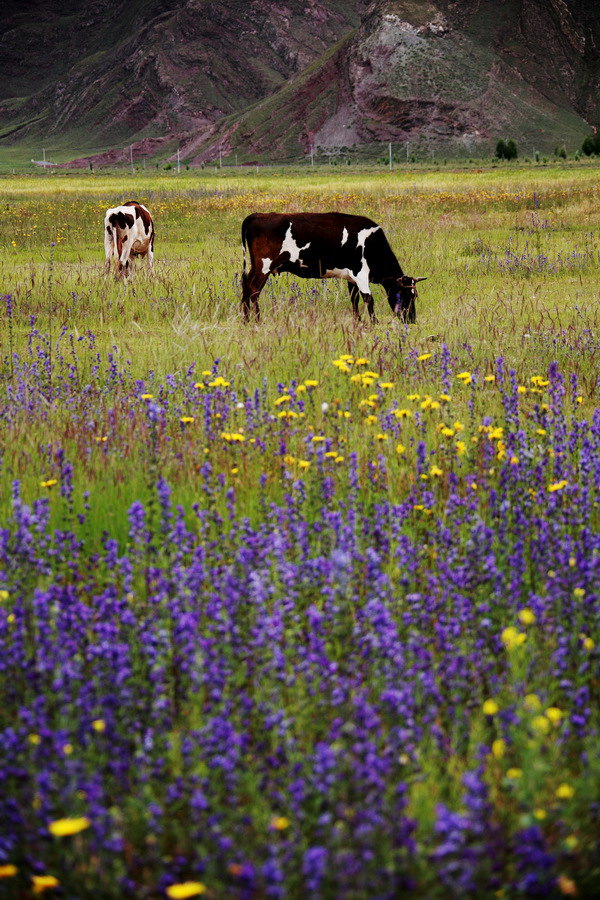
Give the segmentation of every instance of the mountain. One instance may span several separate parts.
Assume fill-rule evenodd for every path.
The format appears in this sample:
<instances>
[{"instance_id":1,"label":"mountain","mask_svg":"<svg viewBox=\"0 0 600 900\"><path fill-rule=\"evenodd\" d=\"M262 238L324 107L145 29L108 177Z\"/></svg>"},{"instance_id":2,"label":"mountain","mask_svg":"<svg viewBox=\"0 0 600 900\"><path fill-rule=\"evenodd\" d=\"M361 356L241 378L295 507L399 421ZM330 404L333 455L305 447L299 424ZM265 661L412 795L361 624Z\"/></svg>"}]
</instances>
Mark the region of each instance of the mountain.
<instances>
[{"instance_id":1,"label":"mountain","mask_svg":"<svg viewBox=\"0 0 600 900\"><path fill-rule=\"evenodd\" d=\"M512 137L525 148L549 149L562 142L573 147L600 121L600 4L579 0L381 0L367 4L357 0L104 0L48 2L5 0L0 11L0 144L44 138L65 151L116 148L95 161L117 162L124 144L133 144L135 155L165 154L180 144L185 158L199 164L219 151L240 153L242 159L297 157L315 147L334 154L341 147L364 147L379 142L404 142L421 151L489 149L499 136Z\"/></svg>"}]
</instances>

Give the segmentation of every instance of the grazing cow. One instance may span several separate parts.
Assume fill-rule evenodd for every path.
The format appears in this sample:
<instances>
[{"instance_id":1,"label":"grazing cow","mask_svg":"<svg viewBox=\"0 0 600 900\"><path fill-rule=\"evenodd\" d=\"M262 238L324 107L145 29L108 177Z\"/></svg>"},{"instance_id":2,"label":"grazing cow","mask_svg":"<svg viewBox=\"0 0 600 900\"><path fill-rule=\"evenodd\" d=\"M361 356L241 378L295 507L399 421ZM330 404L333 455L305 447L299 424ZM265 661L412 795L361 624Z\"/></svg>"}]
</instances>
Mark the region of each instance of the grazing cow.
<instances>
[{"instance_id":1,"label":"grazing cow","mask_svg":"<svg viewBox=\"0 0 600 900\"><path fill-rule=\"evenodd\" d=\"M117 267L117 273L125 277L131 272L130 261L137 256L147 256L150 270L153 270L153 257L155 229L151 215L147 208L136 201L128 201L120 206L107 210L105 217L105 234L104 238L106 262L106 273L110 273L111 261L115 260Z\"/></svg>"},{"instance_id":2,"label":"grazing cow","mask_svg":"<svg viewBox=\"0 0 600 900\"><path fill-rule=\"evenodd\" d=\"M392 311L409 322L416 321L415 302L417 296L416 283L426 279L410 277L404 274L380 226L366 217L332 212L328 213L261 214L257 213L247 216L242 225L242 241L244 252L244 272L242 278L242 307L245 317L249 320L251 303L259 320L258 298L270 274L286 272L305 278L339 278L347 281L355 319L359 319L358 304L360 295L366 303L370 318L374 319L373 299L370 289L370 283L380 284L385 288ZM250 256L250 269L246 274L246 246Z\"/></svg>"}]
</instances>

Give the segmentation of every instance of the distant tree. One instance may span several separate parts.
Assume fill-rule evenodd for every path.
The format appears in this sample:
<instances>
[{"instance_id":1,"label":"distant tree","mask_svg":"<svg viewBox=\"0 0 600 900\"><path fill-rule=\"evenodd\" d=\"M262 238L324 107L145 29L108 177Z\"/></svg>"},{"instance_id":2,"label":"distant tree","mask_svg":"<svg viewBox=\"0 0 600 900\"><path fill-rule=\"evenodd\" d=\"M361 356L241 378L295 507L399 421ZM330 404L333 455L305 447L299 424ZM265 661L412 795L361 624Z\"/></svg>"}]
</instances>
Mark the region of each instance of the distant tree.
<instances>
[{"instance_id":1,"label":"distant tree","mask_svg":"<svg viewBox=\"0 0 600 900\"><path fill-rule=\"evenodd\" d=\"M600 133L595 135L586 137L583 142L581 148L582 152L587 156L596 155L600 155Z\"/></svg>"},{"instance_id":2,"label":"distant tree","mask_svg":"<svg viewBox=\"0 0 600 900\"><path fill-rule=\"evenodd\" d=\"M504 159L509 160L517 158L518 154L517 146L514 140L510 139L505 142L502 138L497 142L496 149L496 157L499 159Z\"/></svg>"},{"instance_id":3,"label":"distant tree","mask_svg":"<svg viewBox=\"0 0 600 900\"><path fill-rule=\"evenodd\" d=\"M495 154L498 159L502 159L506 158L506 145L505 140L501 139L497 142Z\"/></svg>"},{"instance_id":4,"label":"distant tree","mask_svg":"<svg viewBox=\"0 0 600 900\"><path fill-rule=\"evenodd\" d=\"M560 158L565 159L567 158L567 153L566 149L564 145L557 145L554 151L554 155Z\"/></svg>"}]
</instances>

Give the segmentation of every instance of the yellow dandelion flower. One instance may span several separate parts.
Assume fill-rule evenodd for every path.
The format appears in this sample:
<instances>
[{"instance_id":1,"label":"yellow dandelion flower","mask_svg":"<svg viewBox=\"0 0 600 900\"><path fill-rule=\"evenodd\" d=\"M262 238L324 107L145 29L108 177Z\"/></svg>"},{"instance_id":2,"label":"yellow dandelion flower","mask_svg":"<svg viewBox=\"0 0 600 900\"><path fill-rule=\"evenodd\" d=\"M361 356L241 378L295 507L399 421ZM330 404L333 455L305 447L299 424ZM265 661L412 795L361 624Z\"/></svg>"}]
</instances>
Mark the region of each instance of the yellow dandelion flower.
<instances>
[{"instance_id":1,"label":"yellow dandelion flower","mask_svg":"<svg viewBox=\"0 0 600 900\"><path fill-rule=\"evenodd\" d=\"M344 456L340 455L339 455L335 457L334 462L337 464L339 464L343 462L344 460Z\"/></svg>"},{"instance_id":2,"label":"yellow dandelion flower","mask_svg":"<svg viewBox=\"0 0 600 900\"><path fill-rule=\"evenodd\" d=\"M500 759L504 756L506 748L506 742L502 739L497 739L492 742L492 754L496 759Z\"/></svg>"},{"instance_id":3,"label":"yellow dandelion flower","mask_svg":"<svg viewBox=\"0 0 600 900\"><path fill-rule=\"evenodd\" d=\"M524 704L526 708L532 711L539 711L542 705L541 701L537 694L533 693L530 693L525 696L524 700Z\"/></svg>"},{"instance_id":4,"label":"yellow dandelion flower","mask_svg":"<svg viewBox=\"0 0 600 900\"><path fill-rule=\"evenodd\" d=\"M209 387L230 387L230 382L226 380L221 376L217 376L213 381L209 382Z\"/></svg>"},{"instance_id":5,"label":"yellow dandelion flower","mask_svg":"<svg viewBox=\"0 0 600 900\"><path fill-rule=\"evenodd\" d=\"M3 589L4 590L0 590L0 602L3 602L9 599L9 593L8 591Z\"/></svg>"},{"instance_id":6,"label":"yellow dandelion flower","mask_svg":"<svg viewBox=\"0 0 600 900\"><path fill-rule=\"evenodd\" d=\"M526 626L530 625L535 624L537 620L535 614L530 608L525 608L519 611L518 617L521 623Z\"/></svg>"},{"instance_id":7,"label":"yellow dandelion flower","mask_svg":"<svg viewBox=\"0 0 600 900\"><path fill-rule=\"evenodd\" d=\"M558 799L562 799L569 800L574 796L575 792L574 788L570 785L566 783L561 783L556 790L555 794Z\"/></svg>"},{"instance_id":8,"label":"yellow dandelion flower","mask_svg":"<svg viewBox=\"0 0 600 900\"><path fill-rule=\"evenodd\" d=\"M145 400L153 399L154 395L151 393L143 393L145 394L140 395L140 399Z\"/></svg>"},{"instance_id":9,"label":"yellow dandelion flower","mask_svg":"<svg viewBox=\"0 0 600 900\"><path fill-rule=\"evenodd\" d=\"M291 400L291 396L288 394L284 394L276 399L274 405L278 406L282 404Z\"/></svg>"},{"instance_id":10,"label":"yellow dandelion flower","mask_svg":"<svg viewBox=\"0 0 600 900\"><path fill-rule=\"evenodd\" d=\"M18 872L17 867L13 864L5 864L0 866L0 878L5 878L14 877Z\"/></svg>"},{"instance_id":11,"label":"yellow dandelion flower","mask_svg":"<svg viewBox=\"0 0 600 900\"><path fill-rule=\"evenodd\" d=\"M439 399L442 401L447 402L451 402L452 398L449 394L443 393L439 395Z\"/></svg>"},{"instance_id":12,"label":"yellow dandelion flower","mask_svg":"<svg viewBox=\"0 0 600 900\"><path fill-rule=\"evenodd\" d=\"M595 645L594 640L588 636L584 636L582 639L583 648L588 652L590 652L594 649Z\"/></svg>"},{"instance_id":13,"label":"yellow dandelion flower","mask_svg":"<svg viewBox=\"0 0 600 900\"><path fill-rule=\"evenodd\" d=\"M418 361L425 361L431 358L432 357L432 353L426 353L419 355L417 358Z\"/></svg>"},{"instance_id":14,"label":"yellow dandelion flower","mask_svg":"<svg viewBox=\"0 0 600 900\"><path fill-rule=\"evenodd\" d=\"M49 488L54 486L58 483L57 479L48 479L48 480L40 482L40 485L45 488Z\"/></svg>"},{"instance_id":15,"label":"yellow dandelion flower","mask_svg":"<svg viewBox=\"0 0 600 900\"><path fill-rule=\"evenodd\" d=\"M519 394L523 394L527 393L527 387L526 387L523 385L519 385L517 388L517 393Z\"/></svg>"},{"instance_id":16,"label":"yellow dandelion flower","mask_svg":"<svg viewBox=\"0 0 600 900\"><path fill-rule=\"evenodd\" d=\"M467 450L467 446L464 442L459 440L455 442L455 444L457 455L462 456L466 454Z\"/></svg>"},{"instance_id":17,"label":"yellow dandelion flower","mask_svg":"<svg viewBox=\"0 0 600 900\"><path fill-rule=\"evenodd\" d=\"M40 894L48 890L59 886L60 883L56 877L51 875L32 875L33 891L34 894Z\"/></svg>"},{"instance_id":18,"label":"yellow dandelion flower","mask_svg":"<svg viewBox=\"0 0 600 900\"><path fill-rule=\"evenodd\" d=\"M544 809L538 808L534 810L533 814L535 818L539 821L542 821L547 818L547 813Z\"/></svg>"},{"instance_id":19,"label":"yellow dandelion flower","mask_svg":"<svg viewBox=\"0 0 600 900\"><path fill-rule=\"evenodd\" d=\"M471 384L473 380L471 372L465 371L464 372L458 373L456 377L460 380L465 384Z\"/></svg>"},{"instance_id":20,"label":"yellow dandelion flower","mask_svg":"<svg viewBox=\"0 0 600 900\"><path fill-rule=\"evenodd\" d=\"M512 767L507 770L507 777L512 779L517 780L521 778L523 774L522 769L516 767Z\"/></svg>"},{"instance_id":21,"label":"yellow dandelion flower","mask_svg":"<svg viewBox=\"0 0 600 900\"><path fill-rule=\"evenodd\" d=\"M106 729L106 725L104 719L99 718L92 721L92 729L99 733L103 733Z\"/></svg>"},{"instance_id":22,"label":"yellow dandelion flower","mask_svg":"<svg viewBox=\"0 0 600 900\"><path fill-rule=\"evenodd\" d=\"M281 816L277 816L272 818L270 824L270 828L277 831L284 831L290 826L290 822L288 818Z\"/></svg>"},{"instance_id":23,"label":"yellow dandelion flower","mask_svg":"<svg viewBox=\"0 0 600 900\"><path fill-rule=\"evenodd\" d=\"M420 399L420 394L416 393L411 394L407 395L407 399L410 401L415 401Z\"/></svg>"},{"instance_id":24,"label":"yellow dandelion flower","mask_svg":"<svg viewBox=\"0 0 600 900\"><path fill-rule=\"evenodd\" d=\"M189 881L171 885L166 888L166 895L173 900L183 900L203 894L207 891L206 886L200 882Z\"/></svg>"},{"instance_id":25,"label":"yellow dandelion flower","mask_svg":"<svg viewBox=\"0 0 600 900\"><path fill-rule=\"evenodd\" d=\"M319 435L316 435L312 436L311 441L314 443L318 443L323 442L326 440L325 436Z\"/></svg>"},{"instance_id":26,"label":"yellow dandelion flower","mask_svg":"<svg viewBox=\"0 0 600 900\"><path fill-rule=\"evenodd\" d=\"M585 594L585 589L578 587L573 590L574 597L581 599Z\"/></svg>"},{"instance_id":27,"label":"yellow dandelion flower","mask_svg":"<svg viewBox=\"0 0 600 900\"><path fill-rule=\"evenodd\" d=\"M200 390L205 389L206 385L202 382L196 382L194 385L195 388Z\"/></svg>"},{"instance_id":28,"label":"yellow dandelion flower","mask_svg":"<svg viewBox=\"0 0 600 900\"><path fill-rule=\"evenodd\" d=\"M394 383L392 382L379 382L379 387L383 389L390 389L394 387Z\"/></svg>"},{"instance_id":29,"label":"yellow dandelion flower","mask_svg":"<svg viewBox=\"0 0 600 900\"><path fill-rule=\"evenodd\" d=\"M367 358L362 357L355 359L354 365L359 366L367 365L369 364L369 360Z\"/></svg>"},{"instance_id":30,"label":"yellow dandelion flower","mask_svg":"<svg viewBox=\"0 0 600 900\"><path fill-rule=\"evenodd\" d=\"M395 409L393 415L398 419L406 418L412 416L412 412L407 409Z\"/></svg>"},{"instance_id":31,"label":"yellow dandelion flower","mask_svg":"<svg viewBox=\"0 0 600 900\"><path fill-rule=\"evenodd\" d=\"M540 734L544 735L548 733L551 727L550 722L544 715L539 715L534 717L531 723L533 729Z\"/></svg>"},{"instance_id":32,"label":"yellow dandelion flower","mask_svg":"<svg viewBox=\"0 0 600 900\"><path fill-rule=\"evenodd\" d=\"M564 489L568 484L567 480L563 480L553 483L548 486L548 492L553 493Z\"/></svg>"},{"instance_id":33,"label":"yellow dandelion flower","mask_svg":"<svg viewBox=\"0 0 600 900\"><path fill-rule=\"evenodd\" d=\"M38 746L41 742L41 740L42 740L40 735L36 733L30 733L27 738L28 742L34 746Z\"/></svg>"},{"instance_id":34,"label":"yellow dandelion flower","mask_svg":"<svg viewBox=\"0 0 600 900\"><path fill-rule=\"evenodd\" d=\"M192 416L184 416L180 418L180 422L183 424L187 424L195 422L194 421L194 417Z\"/></svg>"},{"instance_id":35,"label":"yellow dandelion flower","mask_svg":"<svg viewBox=\"0 0 600 900\"><path fill-rule=\"evenodd\" d=\"M404 445L402 443L398 443L396 446L396 453L400 455L404 454L406 449Z\"/></svg>"},{"instance_id":36,"label":"yellow dandelion flower","mask_svg":"<svg viewBox=\"0 0 600 900\"><path fill-rule=\"evenodd\" d=\"M455 432L460 432L464 430L464 426L461 422L457 421L455 421L453 425Z\"/></svg>"},{"instance_id":37,"label":"yellow dandelion flower","mask_svg":"<svg viewBox=\"0 0 600 900\"><path fill-rule=\"evenodd\" d=\"M546 716L552 724L557 725L563 720L564 714L562 710L556 707L550 707L545 710Z\"/></svg>"},{"instance_id":38,"label":"yellow dandelion flower","mask_svg":"<svg viewBox=\"0 0 600 900\"><path fill-rule=\"evenodd\" d=\"M440 477L443 473L442 469L435 465L431 465L429 473L432 477Z\"/></svg>"},{"instance_id":39,"label":"yellow dandelion flower","mask_svg":"<svg viewBox=\"0 0 600 900\"><path fill-rule=\"evenodd\" d=\"M484 377L484 381L489 382L494 382L496 378L497 377L493 374L489 374Z\"/></svg>"},{"instance_id":40,"label":"yellow dandelion flower","mask_svg":"<svg viewBox=\"0 0 600 900\"><path fill-rule=\"evenodd\" d=\"M492 716L498 713L499 707L495 700L490 698L485 701L482 706L482 710L485 715Z\"/></svg>"},{"instance_id":41,"label":"yellow dandelion flower","mask_svg":"<svg viewBox=\"0 0 600 900\"><path fill-rule=\"evenodd\" d=\"M48 828L51 834L56 837L71 836L76 834L88 828L92 822L86 817L78 817L74 818L67 818L59 819L49 823Z\"/></svg>"},{"instance_id":42,"label":"yellow dandelion flower","mask_svg":"<svg viewBox=\"0 0 600 900\"><path fill-rule=\"evenodd\" d=\"M311 465L310 461L306 460L298 460L297 464L300 468L304 469L308 469Z\"/></svg>"},{"instance_id":43,"label":"yellow dandelion flower","mask_svg":"<svg viewBox=\"0 0 600 900\"><path fill-rule=\"evenodd\" d=\"M511 465L518 465L519 463L519 457L512 455L509 461Z\"/></svg>"}]
</instances>

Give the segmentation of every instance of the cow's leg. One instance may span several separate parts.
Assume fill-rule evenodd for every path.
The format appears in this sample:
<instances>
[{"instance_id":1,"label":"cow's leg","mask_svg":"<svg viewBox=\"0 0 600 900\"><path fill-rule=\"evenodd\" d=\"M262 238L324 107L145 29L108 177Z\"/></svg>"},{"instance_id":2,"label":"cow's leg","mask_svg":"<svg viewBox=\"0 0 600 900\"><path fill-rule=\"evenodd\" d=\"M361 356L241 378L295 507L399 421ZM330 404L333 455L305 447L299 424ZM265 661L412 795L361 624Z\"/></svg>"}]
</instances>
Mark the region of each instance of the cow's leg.
<instances>
[{"instance_id":1,"label":"cow's leg","mask_svg":"<svg viewBox=\"0 0 600 900\"><path fill-rule=\"evenodd\" d=\"M347 284L351 302L352 306L353 314L355 321L360 321L359 304L359 299L360 293L358 287L352 282L348 281Z\"/></svg>"},{"instance_id":2,"label":"cow's leg","mask_svg":"<svg viewBox=\"0 0 600 900\"><path fill-rule=\"evenodd\" d=\"M252 267L249 273L243 273L242 278L242 311L247 322L250 317L250 309L252 305L256 320L260 321L260 313L258 301L259 296L269 276L270 272L264 273Z\"/></svg>"},{"instance_id":3,"label":"cow's leg","mask_svg":"<svg viewBox=\"0 0 600 900\"><path fill-rule=\"evenodd\" d=\"M107 276L110 272L111 265L114 249L114 241L111 228L109 231L110 226L105 228L104 237L105 259L105 272Z\"/></svg>"},{"instance_id":4,"label":"cow's leg","mask_svg":"<svg viewBox=\"0 0 600 900\"><path fill-rule=\"evenodd\" d=\"M153 271L153 260L154 256L152 242L149 246L147 254L149 270L151 274Z\"/></svg>"},{"instance_id":5,"label":"cow's leg","mask_svg":"<svg viewBox=\"0 0 600 900\"><path fill-rule=\"evenodd\" d=\"M133 233L128 233L124 241L123 242L119 259L119 266L120 274L126 277L131 273L133 265L133 260L132 247L135 240L135 237Z\"/></svg>"},{"instance_id":6,"label":"cow's leg","mask_svg":"<svg viewBox=\"0 0 600 900\"><path fill-rule=\"evenodd\" d=\"M366 304L370 319L372 323L377 323L377 318L374 313L374 300L372 294L368 293L368 294L363 293L362 296Z\"/></svg>"}]
</instances>

